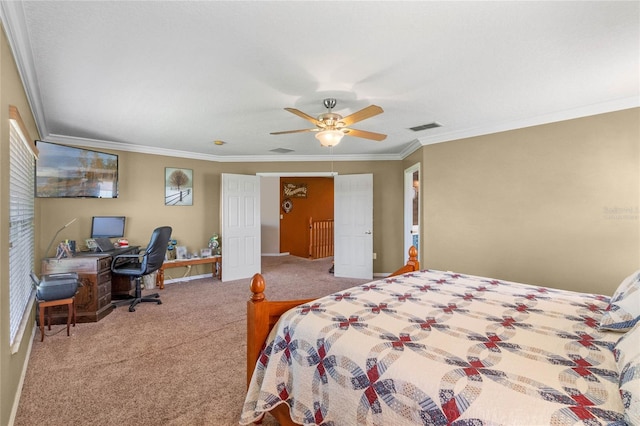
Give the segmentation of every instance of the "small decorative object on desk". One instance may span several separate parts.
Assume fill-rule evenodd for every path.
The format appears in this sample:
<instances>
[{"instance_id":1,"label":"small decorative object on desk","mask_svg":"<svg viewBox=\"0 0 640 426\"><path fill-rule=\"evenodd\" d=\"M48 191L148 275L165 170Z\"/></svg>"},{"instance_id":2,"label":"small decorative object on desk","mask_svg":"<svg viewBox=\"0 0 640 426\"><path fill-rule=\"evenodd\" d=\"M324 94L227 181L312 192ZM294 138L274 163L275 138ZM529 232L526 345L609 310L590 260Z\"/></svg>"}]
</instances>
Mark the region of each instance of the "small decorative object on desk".
<instances>
[{"instance_id":1,"label":"small decorative object on desk","mask_svg":"<svg viewBox=\"0 0 640 426\"><path fill-rule=\"evenodd\" d=\"M221 251L219 236L216 232L210 239L208 245L211 250L212 248L212 254L215 255L219 255Z\"/></svg>"},{"instance_id":2,"label":"small decorative object on desk","mask_svg":"<svg viewBox=\"0 0 640 426\"><path fill-rule=\"evenodd\" d=\"M56 258L58 259L65 258L69 257L69 258L73 257L73 255L71 251L68 243L64 242L60 242L57 248Z\"/></svg>"},{"instance_id":3,"label":"small decorative object on desk","mask_svg":"<svg viewBox=\"0 0 640 426\"><path fill-rule=\"evenodd\" d=\"M176 254L175 247L177 244L177 240L173 239L170 239L168 243L166 256L166 260L175 260L176 258Z\"/></svg>"},{"instance_id":4,"label":"small decorative object on desk","mask_svg":"<svg viewBox=\"0 0 640 426\"><path fill-rule=\"evenodd\" d=\"M200 250L200 256L204 258L204 257L208 257L212 256L212 249L210 248L204 248Z\"/></svg>"},{"instance_id":5,"label":"small decorative object on desk","mask_svg":"<svg viewBox=\"0 0 640 426\"><path fill-rule=\"evenodd\" d=\"M175 247L176 251L176 259L186 259L188 258L187 253L187 247L185 246L177 246Z\"/></svg>"}]
</instances>

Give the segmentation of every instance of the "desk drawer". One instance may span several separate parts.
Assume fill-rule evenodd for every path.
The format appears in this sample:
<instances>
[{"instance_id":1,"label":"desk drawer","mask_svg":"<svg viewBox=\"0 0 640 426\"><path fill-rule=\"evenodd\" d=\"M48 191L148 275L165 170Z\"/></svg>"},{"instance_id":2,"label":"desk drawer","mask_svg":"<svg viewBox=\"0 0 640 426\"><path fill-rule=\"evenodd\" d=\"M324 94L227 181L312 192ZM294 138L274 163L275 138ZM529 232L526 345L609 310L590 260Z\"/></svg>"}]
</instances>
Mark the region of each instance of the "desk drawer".
<instances>
[{"instance_id":1,"label":"desk drawer","mask_svg":"<svg viewBox=\"0 0 640 426\"><path fill-rule=\"evenodd\" d=\"M112 295L108 294L107 295L98 299L98 310L102 309L103 308L111 303L111 296Z\"/></svg>"},{"instance_id":2,"label":"desk drawer","mask_svg":"<svg viewBox=\"0 0 640 426\"><path fill-rule=\"evenodd\" d=\"M98 285L98 298L101 298L108 294L109 295L111 295L110 282L107 282L100 285Z\"/></svg>"},{"instance_id":3,"label":"desk drawer","mask_svg":"<svg viewBox=\"0 0 640 426\"><path fill-rule=\"evenodd\" d=\"M112 261L112 259L109 255L108 257L100 258L98 261L98 272L105 270L110 270L110 268Z\"/></svg>"},{"instance_id":4,"label":"desk drawer","mask_svg":"<svg viewBox=\"0 0 640 426\"><path fill-rule=\"evenodd\" d=\"M109 269L98 274L97 279L97 283L99 286L105 283L107 283L111 281L111 272Z\"/></svg>"}]
</instances>

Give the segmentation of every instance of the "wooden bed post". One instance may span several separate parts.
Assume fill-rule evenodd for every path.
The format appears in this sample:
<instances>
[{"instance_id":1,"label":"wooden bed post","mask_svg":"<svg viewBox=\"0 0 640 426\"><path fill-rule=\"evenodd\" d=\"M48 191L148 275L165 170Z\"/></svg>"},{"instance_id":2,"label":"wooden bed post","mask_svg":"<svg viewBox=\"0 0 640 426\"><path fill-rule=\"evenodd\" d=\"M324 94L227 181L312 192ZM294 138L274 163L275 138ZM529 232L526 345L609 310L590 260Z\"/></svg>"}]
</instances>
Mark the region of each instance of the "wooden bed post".
<instances>
[{"instance_id":1,"label":"wooden bed post","mask_svg":"<svg viewBox=\"0 0 640 426\"><path fill-rule=\"evenodd\" d=\"M412 267L414 272L420 270L420 267L419 262L417 257L418 253L417 249L416 247L412 245L409 249L408 251L409 257L407 262L406 265Z\"/></svg>"},{"instance_id":2,"label":"wooden bed post","mask_svg":"<svg viewBox=\"0 0 640 426\"><path fill-rule=\"evenodd\" d=\"M268 324L268 318L266 305L260 302L267 300L264 294L265 286L264 278L261 274L257 273L251 278L250 288L252 295L250 299L247 303L247 388L249 385L255 364L260 354L261 348L267 337L269 330L264 330Z\"/></svg>"},{"instance_id":3,"label":"wooden bed post","mask_svg":"<svg viewBox=\"0 0 640 426\"><path fill-rule=\"evenodd\" d=\"M251 279L250 287L252 294L251 298L247 303L247 387L248 387L257 361L260 355L263 346L271 330L281 315L290 309L305 303L311 302L316 299L307 299L276 301L267 301L266 297L264 293L266 286L264 278L261 274L257 273Z\"/></svg>"},{"instance_id":4,"label":"wooden bed post","mask_svg":"<svg viewBox=\"0 0 640 426\"><path fill-rule=\"evenodd\" d=\"M408 251L409 258L404 266L390 274L389 277L394 276L412 272L419 271L420 267L419 262L417 256L417 250L415 246L411 246Z\"/></svg>"}]
</instances>

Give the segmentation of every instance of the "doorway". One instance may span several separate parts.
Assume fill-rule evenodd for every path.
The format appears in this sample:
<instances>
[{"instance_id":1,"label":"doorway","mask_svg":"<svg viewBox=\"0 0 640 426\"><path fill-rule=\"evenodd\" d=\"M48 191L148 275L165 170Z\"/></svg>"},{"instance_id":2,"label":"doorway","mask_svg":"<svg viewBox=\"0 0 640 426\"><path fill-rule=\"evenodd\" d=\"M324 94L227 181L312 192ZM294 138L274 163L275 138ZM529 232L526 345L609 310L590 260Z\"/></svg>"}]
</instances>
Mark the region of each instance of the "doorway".
<instances>
[{"instance_id":1,"label":"doorway","mask_svg":"<svg viewBox=\"0 0 640 426\"><path fill-rule=\"evenodd\" d=\"M418 249L418 253L422 253L419 246L420 240L420 162L406 169L405 168L404 179L404 243L405 255L413 244Z\"/></svg>"},{"instance_id":2,"label":"doorway","mask_svg":"<svg viewBox=\"0 0 640 426\"><path fill-rule=\"evenodd\" d=\"M339 197L335 197L339 193L334 193L334 218L336 223L335 234L340 237L336 239L336 248L334 255L336 262L335 277L368 278L372 277L373 265L372 240L373 236L373 174L351 175L338 175L332 172L323 176L334 176L334 186L340 188ZM265 174L259 173L254 176L257 180L257 185L253 184L253 180L247 182L247 186L258 189L258 195L251 197L251 205L256 206L250 210L257 213L247 225L253 232L256 222L259 226L259 237L250 239L256 244L246 247L245 256L260 256L264 253L262 249L262 237L263 222L261 212L264 206L261 199L279 197L279 187L276 193L264 193L260 180L265 176L274 176L278 174ZM242 185L226 186L223 181L221 197L223 247L225 236L230 234L228 227L243 224L225 215L234 215L226 206L240 205L245 203L238 197L242 197L240 189ZM352 275L359 271L366 271L367 276ZM225 281L225 256L223 256L223 281ZM347 265L344 269L338 265ZM288 176L297 177L293 173ZM339 231L338 226L343 226ZM232 246L228 242L227 247Z\"/></svg>"},{"instance_id":3,"label":"doorway","mask_svg":"<svg viewBox=\"0 0 640 426\"><path fill-rule=\"evenodd\" d=\"M280 253L288 253L294 256L309 258L310 254L311 239L310 232L310 219L314 221L334 221L334 177L280 177Z\"/></svg>"}]
</instances>

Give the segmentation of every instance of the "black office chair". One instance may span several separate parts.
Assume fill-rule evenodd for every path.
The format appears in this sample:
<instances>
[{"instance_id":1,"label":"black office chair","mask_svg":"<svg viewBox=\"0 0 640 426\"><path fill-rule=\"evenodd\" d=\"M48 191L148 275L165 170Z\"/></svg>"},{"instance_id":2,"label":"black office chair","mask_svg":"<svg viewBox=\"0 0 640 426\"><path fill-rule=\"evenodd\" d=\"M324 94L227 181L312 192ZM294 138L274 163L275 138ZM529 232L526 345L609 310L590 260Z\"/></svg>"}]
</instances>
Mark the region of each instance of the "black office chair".
<instances>
[{"instance_id":1,"label":"black office chair","mask_svg":"<svg viewBox=\"0 0 640 426\"><path fill-rule=\"evenodd\" d=\"M161 267L165 259L168 242L171 236L172 228L168 226L164 226L155 229L152 234L150 241L144 253L136 254L127 254L114 256L111 266L111 270L115 274L123 275L135 278L135 296L131 299L127 299L115 302L113 302L114 307L129 303L129 311L134 313L136 305L142 302L154 302L160 305L162 302L158 293L150 294L143 298L141 294L141 285L142 277L152 273Z\"/></svg>"}]
</instances>

